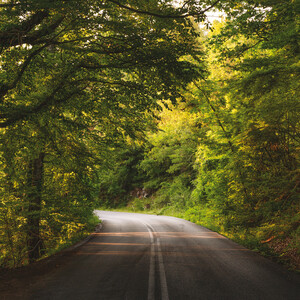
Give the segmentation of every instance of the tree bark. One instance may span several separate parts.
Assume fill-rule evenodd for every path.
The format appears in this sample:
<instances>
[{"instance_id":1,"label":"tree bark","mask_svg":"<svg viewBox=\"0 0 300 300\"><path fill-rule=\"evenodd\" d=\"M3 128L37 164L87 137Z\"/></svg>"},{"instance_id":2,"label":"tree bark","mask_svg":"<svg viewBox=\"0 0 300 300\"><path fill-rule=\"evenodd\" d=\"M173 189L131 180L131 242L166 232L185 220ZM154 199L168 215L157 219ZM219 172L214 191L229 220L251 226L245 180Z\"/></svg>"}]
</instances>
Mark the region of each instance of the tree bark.
<instances>
[{"instance_id":1,"label":"tree bark","mask_svg":"<svg viewBox=\"0 0 300 300\"><path fill-rule=\"evenodd\" d=\"M42 241L40 235L40 227L41 205L42 197L41 197L43 182L43 173L44 159L45 153L41 152L37 158L30 161L29 165L28 180L28 186L29 190L27 195L29 204L28 206L27 225L27 246L29 263L36 261L40 257Z\"/></svg>"}]
</instances>

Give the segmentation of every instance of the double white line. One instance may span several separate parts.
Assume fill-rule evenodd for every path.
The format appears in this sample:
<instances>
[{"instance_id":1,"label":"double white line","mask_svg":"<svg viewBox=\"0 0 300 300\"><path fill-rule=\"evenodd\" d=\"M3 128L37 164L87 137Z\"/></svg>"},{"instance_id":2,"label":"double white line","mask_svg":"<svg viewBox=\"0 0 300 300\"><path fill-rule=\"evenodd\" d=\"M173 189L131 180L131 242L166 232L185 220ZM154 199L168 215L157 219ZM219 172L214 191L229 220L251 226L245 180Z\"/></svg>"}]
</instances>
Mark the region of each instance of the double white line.
<instances>
[{"instance_id":1,"label":"double white line","mask_svg":"<svg viewBox=\"0 0 300 300\"><path fill-rule=\"evenodd\" d=\"M148 287L148 300L155 300L155 262L156 254L157 253L157 258L158 264L160 281L161 297L162 300L169 300L167 284L163 259L161 248L160 238L156 235L156 244L155 241L155 235L154 237L155 230L150 224L143 222L145 226L146 226L150 236L151 247L150 258L149 276ZM155 251L155 248L157 248L157 252Z\"/></svg>"}]
</instances>

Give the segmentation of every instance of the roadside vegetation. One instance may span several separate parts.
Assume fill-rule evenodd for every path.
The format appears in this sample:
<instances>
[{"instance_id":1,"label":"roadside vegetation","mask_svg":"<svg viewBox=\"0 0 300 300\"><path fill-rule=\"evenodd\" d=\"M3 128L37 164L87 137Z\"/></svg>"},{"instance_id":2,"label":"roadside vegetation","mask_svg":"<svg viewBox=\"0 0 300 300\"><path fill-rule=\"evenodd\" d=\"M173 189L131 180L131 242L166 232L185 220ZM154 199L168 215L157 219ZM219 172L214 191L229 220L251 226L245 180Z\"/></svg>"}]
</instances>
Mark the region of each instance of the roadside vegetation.
<instances>
[{"instance_id":1,"label":"roadside vegetation","mask_svg":"<svg viewBox=\"0 0 300 300\"><path fill-rule=\"evenodd\" d=\"M298 1L200 1L188 1L181 7L173 7L170 1L92 1L51 2L31 1L0 1L0 45L0 267L16 267L28 264L47 256L89 233L97 222L92 211L98 207L178 216L214 230L266 255L279 258L294 269L300 269L299 152L299 14ZM209 25L204 12L216 9L224 13L224 18ZM207 27L198 26L203 21Z\"/></svg>"}]
</instances>

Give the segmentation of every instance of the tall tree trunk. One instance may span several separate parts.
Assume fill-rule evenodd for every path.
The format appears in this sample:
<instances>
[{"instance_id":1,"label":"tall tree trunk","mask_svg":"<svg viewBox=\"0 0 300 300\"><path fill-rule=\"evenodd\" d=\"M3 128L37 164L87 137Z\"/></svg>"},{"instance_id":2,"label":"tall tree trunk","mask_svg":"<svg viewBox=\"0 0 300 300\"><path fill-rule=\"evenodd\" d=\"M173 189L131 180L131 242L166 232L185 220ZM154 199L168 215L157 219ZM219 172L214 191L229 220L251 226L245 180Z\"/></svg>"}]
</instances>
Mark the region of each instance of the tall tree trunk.
<instances>
[{"instance_id":1,"label":"tall tree trunk","mask_svg":"<svg viewBox=\"0 0 300 300\"><path fill-rule=\"evenodd\" d=\"M40 258L41 247L42 241L40 235L40 224L41 202L41 195L43 183L43 169L44 159L45 153L41 152L37 158L30 161L29 165L28 180L28 186L29 190L28 194L28 198L29 206L28 204L27 227L27 244L29 264Z\"/></svg>"}]
</instances>

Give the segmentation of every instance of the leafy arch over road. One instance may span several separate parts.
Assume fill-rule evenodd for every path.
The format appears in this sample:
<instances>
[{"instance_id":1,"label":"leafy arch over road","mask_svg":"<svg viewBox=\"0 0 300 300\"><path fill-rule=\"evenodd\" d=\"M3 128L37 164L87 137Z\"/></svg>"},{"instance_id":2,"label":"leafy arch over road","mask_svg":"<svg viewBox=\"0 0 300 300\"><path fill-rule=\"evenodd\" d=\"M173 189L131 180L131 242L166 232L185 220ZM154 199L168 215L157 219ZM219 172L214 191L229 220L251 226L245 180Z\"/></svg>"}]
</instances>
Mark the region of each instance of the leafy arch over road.
<instances>
[{"instance_id":1,"label":"leafy arch over road","mask_svg":"<svg viewBox=\"0 0 300 300\"><path fill-rule=\"evenodd\" d=\"M213 42L222 54L219 58L230 62L241 56L249 49L259 47L285 49L288 57L288 66L292 66L297 54L296 29L291 25L296 23L296 16L290 11L297 8L296 2L290 1L228 1L186 1L174 8L172 1L116 0L58 1L22 0L16 1L1 1L0 6L0 139L0 171L1 195L0 218L2 249L1 264L15 266L36 260L86 228L95 202L99 195L99 174L114 163L117 148L124 150L134 148L135 153L142 155L140 149L135 149L134 139L143 146L144 132L155 125L152 116L155 110L160 110L159 101L184 99L194 105L185 91L189 83L200 80L201 88L208 89L203 80L208 74L198 30L193 20L203 21L207 11L214 8L224 11L232 20L221 34L214 38ZM233 132L239 130L237 123L231 127L226 123L229 119L222 107L223 93L220 103L211 102L228 137L234 140ZM252 33L254 43L237 44L233 47L223 48L229 37L247 36L249 43ZM257 78L245 60L239 65L251 73L241 83L249 87ZM184 162L172 156L172 160L181 162L174 169L174 175L185 169ZM130 169L122 174L136 174L137 170L129 157L128 162ZM279 35L276 28L289 28L287 38ZM208 122L214 118L207 106L203 118ZM181 188L192 186L187 177L183 176ZM210 85L207 96L218 94ZM189 159L189 174L195 175ZM253 69L257 61L252 59L250 63ZM127 177L125 186L132 186ZM196 91L192 97L201 98ZM187 153L195 153L194 149L188 149ZM181 152L179 146L174 155ZM203 126L200 120L196 126ZM284 59L283 52L278 58ZM242 95L244 88L235 99ZM270 88L270 81L265 84Z\"/></svg>"},{"instance_id":2,"label":"leafy arch over road","mask_svg":"<svg viewBox=\"0 0 300 300\"><path fill-rule=\"evenodd\" d=\"M0 31L2 51L2 83L0 91L2 101L0 126L3 128L40 111L48 110L52 107L59 106L63 102L74 96L71 91L74 87L75 94L79 91L98 85L105 88L113 85L127 87L131 90L143 90L144 95L152 89L144 78L139 78L139 73L147 71L147 76L151 76L151 83L162 81L162 84L156 84L156 93L150 97L167 98L177 96L176 87L171 82L180 77L185 81L189 81L188 77L197 75L196 67L186 62L177 60L187 51L195 57L197 50L192 44L194 39L188 35L187 21L176 22L171 19L163 21L155 21L149 16L142 16L134 17L127 10L121 9L109 1L103 2L91 1L83 5L73 2L59 3L55 1L50 5L43 2L33 1L10 8L2 9L5 22ZM39 74L36 84L38 92L44 90L44 94L35 96L33 100L30 96L33 92L32 82L28 82L29 78L33 81L38 69L43 70L45 75L42 79ZM25 108L22 102L15 98L9 106L10 98L15 96L15 90L21 91L26 90L27 96ZM63 95L62 89L70 92ZM40 68L34 69L38 63ZM28 95L29 84L31 91ZM145 96L143 101L147 102Z\"/></svg>"}]
</instances>

